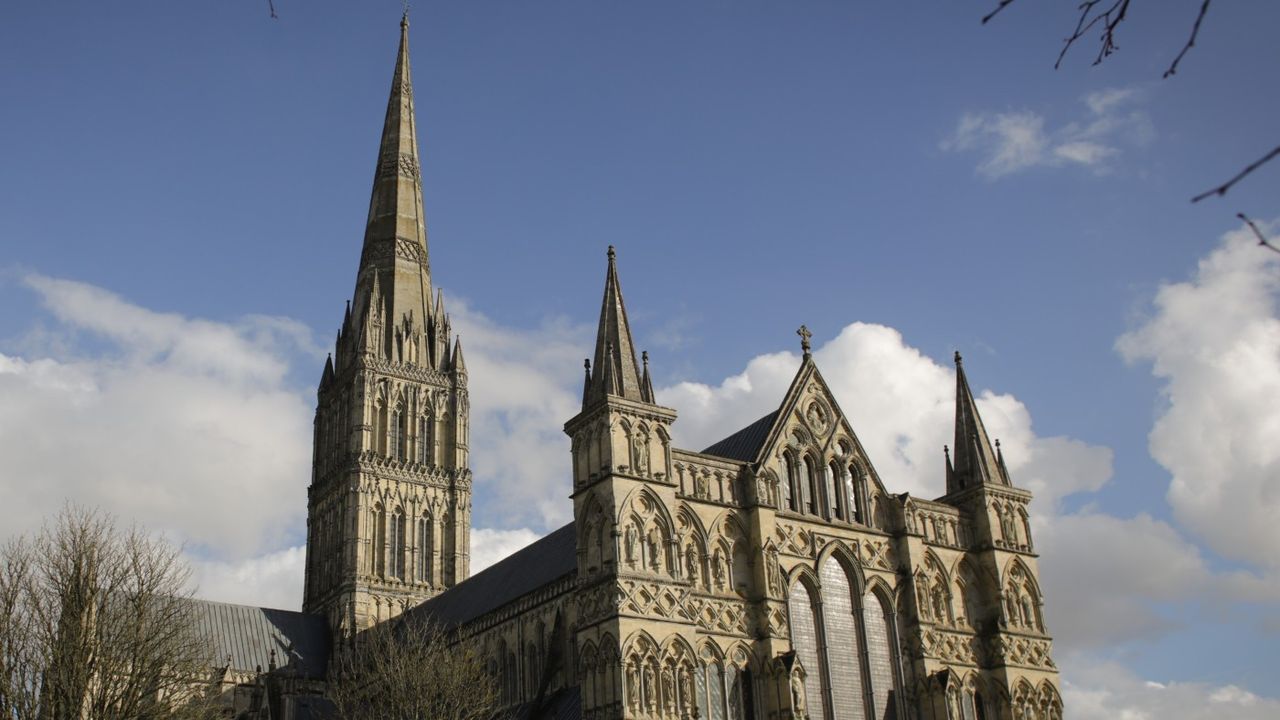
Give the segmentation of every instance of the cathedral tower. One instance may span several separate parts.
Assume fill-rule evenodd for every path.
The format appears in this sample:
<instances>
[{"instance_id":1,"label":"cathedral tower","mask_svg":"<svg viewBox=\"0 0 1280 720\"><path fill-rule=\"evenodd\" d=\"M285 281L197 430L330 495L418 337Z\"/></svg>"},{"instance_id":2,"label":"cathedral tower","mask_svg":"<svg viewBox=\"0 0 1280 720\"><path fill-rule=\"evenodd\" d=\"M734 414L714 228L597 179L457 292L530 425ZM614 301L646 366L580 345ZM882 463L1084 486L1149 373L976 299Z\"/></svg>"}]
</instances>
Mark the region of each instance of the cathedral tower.
<instances>
[{"instance_id":1,"label":"cathedral tower","mask_svg":"<svg viewBox=\"0 0 1280 720\"><path fill-rule=\"evenodd\" d=\"M470 489L467 376L460 343L451 337L450 322L439 292L433 298L420 179L406 17L402 20L399 46L381 140L354 295L345 312L332 357L326 361L319 387L314 429L313 477L308 495L308 533L303 611L326 614L336 632L345 635L400 613L468 577L469 570Z\"/></svg>"}]
</instances>

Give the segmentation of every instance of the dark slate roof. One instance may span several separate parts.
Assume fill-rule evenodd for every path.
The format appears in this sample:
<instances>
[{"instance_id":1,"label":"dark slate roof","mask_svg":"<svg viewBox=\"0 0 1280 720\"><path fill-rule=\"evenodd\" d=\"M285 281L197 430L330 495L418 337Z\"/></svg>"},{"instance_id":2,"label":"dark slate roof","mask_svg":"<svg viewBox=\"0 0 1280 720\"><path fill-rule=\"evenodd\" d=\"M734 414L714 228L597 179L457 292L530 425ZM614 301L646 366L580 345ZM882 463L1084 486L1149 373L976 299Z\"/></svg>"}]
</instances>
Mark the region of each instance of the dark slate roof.
<instances>
[{"instance_id":1,"label":"dark slate roof","mask_svg":"<svg viewBox=\"0 0 1280 720\"><path fill-rule=\"evenodd\" d=\"M779 411L775 410L761 418L701 451L703 454L716 456L744 462L754 461L769 432L773 426L778 415Z\"/></svg>"},{"instance_id":2,"label":"dark slate roof","mask_svg":"<svg viewBox=\"0 0 1280 720\"><path fill-rule=\"evenodd\" d=\"M197 628L213 642L215 653L213 663L220 667L229 656L232 670L253 671L259 668L266 672L271 662L271 650L275 650L276 667L306 678L324 678L330 647L330 632L324 616L299 612L223 603L192 599Z\"/></svg>"},{"instance_id":3,"label":"dark slate roof","mask_svg":"<svg viewBox=\"0 0 1280 720\"><path fill-rule=\"evenodd\" d=\"M573 523L569 523L516 552L506 558L411 610L409 615L415 618L427 618L448 628L463 624L567 575L577 571L576 536Z\"/></svg>"},{"instance_id":4,"label":"dark slate roof","mask_svg":"<svg viewBox=\"0 0 1280 720\"><path fill-rule=\"evenodd\" d=\"M513 720L579 720L581 716L581 698L579 685L557 691L543 700L541 704L535 707L535 703L531 702L516 707L509 717Z\"/></svg>"}]
</instances>

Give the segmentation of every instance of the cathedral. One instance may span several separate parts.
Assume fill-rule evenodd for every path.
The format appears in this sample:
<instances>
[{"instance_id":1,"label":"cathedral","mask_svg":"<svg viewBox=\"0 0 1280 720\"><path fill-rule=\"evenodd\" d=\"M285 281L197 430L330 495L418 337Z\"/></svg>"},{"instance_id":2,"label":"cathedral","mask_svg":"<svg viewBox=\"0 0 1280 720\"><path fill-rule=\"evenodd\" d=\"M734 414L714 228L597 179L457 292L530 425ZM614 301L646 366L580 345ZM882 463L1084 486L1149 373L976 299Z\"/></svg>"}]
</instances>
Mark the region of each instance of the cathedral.
<instances>
[{"instance_id":1,"label":"cathedral","mask_svg":"<svg viewBox=\"0 0 1280 720\"><path fill-rule=\"evenodd\" d=\"M701 451L675 447L670 439L679 411L659 403L646 353L637 357L621 288L619 256L609 247L595 348L584 372L581 411L563 425L572 447L563 478L575 520L478 574L470 574L469 374L441 295L433 290L423 208L406 17L401 32L354 291L318 387L302 613L202 603L206 625L227 651L222 677L246 712L272 705L271 717L303 717L306 694L322 692L329 648L393 616L428 619L479 649L500 686L503 710L517 717L670 720L1060 720L1063 712L1028 517L1029 492L1016 486L983 423L957 352L954 439L945 459L945 495L934 500L892 493L877 472L810 354L809 332L801 327L802 364L776 409Z\"/></svg>"}]
</instances>

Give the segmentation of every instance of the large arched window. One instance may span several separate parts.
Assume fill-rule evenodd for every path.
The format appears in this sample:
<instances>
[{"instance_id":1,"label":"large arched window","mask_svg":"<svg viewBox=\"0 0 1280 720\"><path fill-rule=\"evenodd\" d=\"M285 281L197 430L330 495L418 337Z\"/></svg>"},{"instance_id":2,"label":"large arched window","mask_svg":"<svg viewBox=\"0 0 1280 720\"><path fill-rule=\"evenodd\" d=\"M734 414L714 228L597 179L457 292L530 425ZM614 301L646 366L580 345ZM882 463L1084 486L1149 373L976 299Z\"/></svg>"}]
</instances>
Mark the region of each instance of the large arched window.
<instances>
[{"instance_id":1,"label":"large arched window","mask_svg":"<svg viewBox=\"0 0 1280 720\"><path fill-rule=\"evenodd\" d=\"M829 555L820 565L820 577L822 584L822 602L833 712L836 720L865 720L862 657L862 645L859 639L859 620L851 578L842 565Z\"/></svg>"},{"instance_id":2,"label":"large arched window","mask_svg":"<svg viewBox=\"0 0 1280 720\"><path fill-rule=\"evenodd\" d=\"M805 581L795 582L790 592L788 605L792 647L805 671L805 703L810 720L826 720L822 677L826 676L819 648L821 647L817 617L818 602L816 594Z\"/></svg>"},{"instance_id":3,"label":"large arched window","mask_svg":"<svg viewBox=\"0 0 1280 720\"><path fill-rule=\"evenodd\" d=\"M870 683L869 695L873 719L878 720L892 720L895 716L897 681L893 652L895 645L893 635L893 614L890 603L884 595L874 590L868 590L863 597L864 624L867 650L867 673Z\"/></svg>"}]
</instances>

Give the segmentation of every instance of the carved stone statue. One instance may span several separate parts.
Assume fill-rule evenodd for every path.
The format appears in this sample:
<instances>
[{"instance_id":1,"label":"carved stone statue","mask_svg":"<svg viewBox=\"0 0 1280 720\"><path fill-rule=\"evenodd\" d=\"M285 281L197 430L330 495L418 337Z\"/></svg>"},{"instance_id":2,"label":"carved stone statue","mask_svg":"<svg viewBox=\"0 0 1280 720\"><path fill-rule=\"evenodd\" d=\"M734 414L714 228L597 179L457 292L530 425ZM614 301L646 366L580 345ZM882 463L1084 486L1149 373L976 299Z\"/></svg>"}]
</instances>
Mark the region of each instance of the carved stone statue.
<instances>
[{"instance_id":1,"label":"carved stone statue","mask_svg":"<svg viewBox=\"0 0 1280 720\"><path fill-rule=\"evenodd\" d=\"M726 571L724 565L724 558L718 549L713 556L712 568L714 581L717 588L723 588L725 581Z\"/></svg>"},{"instance_id":2,"label":"carved stone statue","mask_svg":"<svg viewBox=\"0 0 1280 720\"><path fill-rule=\"evenodd\" d=\"M628 524L625 534L625 557L628 564L634 566L636 558L637 544L637 532L634 525Z\"/></svg>"},{"instance_id":3,"label":"carved stone statue","mask_svg":"<svg viewBox=\"0 0 1280 720\"><path fill-rule=\"evenodd\" d=\"M650 566L655 570L661 570L661 550L662 538L657 528L654 528L649 531L647 538L649 559Z\"/></svg>"},{"instance_id":4,"label":"carved stone statue","mask_svg":"<svg viewBox=\"0 0 1280 720\"><path fill-rule=\"evenodd\" d=\"M795 672L791 673L790 686L793 716L797 718L802 718L806 716L805 688L804 681L799 672Z\"/></svg>"},{"instance_id":5,"label":"carved stone statue","mask_svg":"<svg viewBox=\"0 0 1280 720\"><path fill-rule=\"evenodd\" d=\"M782 594L782 580L780 567L776 550L769 550L767 557L767 561L768 565L767 570L768 583L770 594L775 597L780 597Z\"/></svg>"},{"instance_id":6,"label":"carved stone statue","mask_svg":"<svg viewBox=\"0 0 1280 720\"><path fill-rule=\"evenodd\" d=\"M695 496L701 499L706 499L709 495L708 481L705 475L695 473L694 477L695 491Z\"/></svg>"},{"instance_id":7,"label":"carved stone statue","mask_svg":"<svg viewBox=\"0 0 1280 720\"><path fill-rule=\"evenodd\" d=\"M689 546L686 551L686 563L688 578L696 584L699 578L698 557L697 552L693 546Z\"/></svg>"},{"instance_id":8,"label":"carved stone statue","mask_svg":"<svg viewBox=\"0 0 1280 720\"><path fill-rule=\"evenodd\" d=\"M629 664L627 668L627 702L629 707L634 711L638 710L639 696L640 674L638 668L633 664Z\"/></svg>"},{"instance_id":9,"label":"carved stone statue","mask_svg":"<svg viewBox=\"0 0 1280 720\"><path fill-rule=\"evenodd\" d=\"M649 466L649 459L648 438L638 431L632 438L633 460L636 473L640 475L647 475Z\"/></svg>"}]
</instances>

